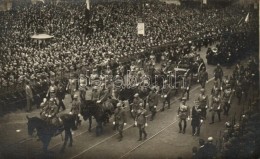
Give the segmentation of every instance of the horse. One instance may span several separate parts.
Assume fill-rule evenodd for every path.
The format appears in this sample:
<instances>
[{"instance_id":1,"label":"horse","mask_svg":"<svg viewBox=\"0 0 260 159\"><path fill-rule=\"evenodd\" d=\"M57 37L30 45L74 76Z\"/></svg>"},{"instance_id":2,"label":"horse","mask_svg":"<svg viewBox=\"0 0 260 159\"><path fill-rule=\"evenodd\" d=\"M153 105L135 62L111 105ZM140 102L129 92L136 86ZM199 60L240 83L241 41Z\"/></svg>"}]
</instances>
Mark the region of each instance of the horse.
<instances>
[{"instance_id":1,"label":"horse","mask_svg":"<svg viewBox=\"0 0 260 159\"><path fill-rule=\"evenodd\" d=\"M55 126L40 118L36 117L29 117L27 116L28 121L27 126L28 124L28 133L31 137L33 135L35 128L37 132L37 135L42 143L43 143L43 152L46 153L48 152L48 146L51 140L51 138L60 134L64 131L65 131L65 139L62 147L60 151L62 153L63 153L67 144L69 138L70 140L69 147L71 147L73 142L72 137L71 129L74 130L78 129L77 128L75 124L75 116L73 115L67 114L63 114L59 116L62 122L62 128L59 128Z\"/></svg>"},{"instance_id":2,"label":"horse","mask_svg":"<svg viewBox=\"0 0 260 159\"><path fill-rule=\"evenodd\" d=\"M82 114L84 121L89 120L89 126L88 131L91 132L92 124L92 117L94 117L97 123L96 130L96 136L100 136L103 131L103 124L104 124L109 120L108 115L108 114L112 115L115 109L116 105L118 102L117 100L113 99L107 99L112 101L110 102L113 106L113 109L109 111L103 108L103 107L100 103L96 103L96 101L88 100L84 100L82 101L81 110L81 116Z\"/></svg>"}]
</instances>

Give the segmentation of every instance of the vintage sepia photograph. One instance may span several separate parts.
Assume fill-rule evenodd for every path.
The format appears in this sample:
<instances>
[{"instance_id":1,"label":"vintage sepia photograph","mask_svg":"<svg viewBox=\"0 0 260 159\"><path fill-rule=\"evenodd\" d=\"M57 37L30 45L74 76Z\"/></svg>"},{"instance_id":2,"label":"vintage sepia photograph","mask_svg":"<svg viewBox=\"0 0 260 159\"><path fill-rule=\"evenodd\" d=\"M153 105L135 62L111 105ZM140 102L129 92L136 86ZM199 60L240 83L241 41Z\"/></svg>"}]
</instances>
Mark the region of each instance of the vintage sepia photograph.
<instances>
[{"instance_id":1,"label":"vintage sepia photograph","mask_svg":"<svg viewBox=\"0 0 260 159\"><path fill-rule=\"evenodd\" d=\"M260 101L259 30L259 0L0 0L0 159L260 159Z\"/></svg>"}]
</instances>

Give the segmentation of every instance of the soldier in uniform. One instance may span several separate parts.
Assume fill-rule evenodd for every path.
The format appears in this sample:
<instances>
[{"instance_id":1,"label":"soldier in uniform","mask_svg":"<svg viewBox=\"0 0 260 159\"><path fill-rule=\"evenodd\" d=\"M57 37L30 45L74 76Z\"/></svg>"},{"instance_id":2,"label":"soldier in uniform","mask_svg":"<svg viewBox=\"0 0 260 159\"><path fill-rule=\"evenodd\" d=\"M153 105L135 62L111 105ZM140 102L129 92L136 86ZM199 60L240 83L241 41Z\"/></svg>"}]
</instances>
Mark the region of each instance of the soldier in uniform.
<instances>
[{"instance_id":1,"label":"soldier in uniform","mask_svg":"<svg viewBox=\"0 0 260 159\"><path fill-rule=\"evenodd\" d=\"M178 110L179 124L179 133L183 133L184 134L186 129L187 123L187 117L189 120L190 112L189 106L187 106L185 102L186 102L186 98L182 98L182 102L181 102ZM183 121L184 125L182 127L182 123Z\"/></svg>"},{"instance_id":2,"label":"soldier in uniform","mask_svg":"<svg viewBox=\"0 0 260 159\"><path fill-rule=\"evenodd\" d=\"M212 113L212 120L210 124L213 124L214 122L216 112L217 113L219 121L221 121L220 115L221 111L221 98L219 94L214 94L214 96L212 96L212 101L210 110Z\"/></svg>"},{"instance_id":3,"label":"soldier in uniform","mask_svg":"<svg viewBox=\"0 0 260 159\"><path fill-rule=\"evenodd\" d=\"M47 99L49 97L50 98L54 98L56 101L57 94L57 90L58 90L57 86L56 86L54 81L51 81L51 85L49 87L48 91L46 95Z\"/></svg>"},{"instance_id":4,"label":"soldier in uniform","mask_svg":"<svg viewBox=\"0 0 260 159\"><path fill-rule=\"evenodd\" d=\"M183 84L181 88L182 90L182 97L180 98L183 98L186 92L186 95L187 93L186 99L189 100L189 95L191 83L191 76L186 73L185 72L183 79Z\"/></svg>"},{"instance_id":5,"label":"soldier in uniform","mask_svg":"<svg viewBox=\"0 0 260 159\"><path fill-rule=\"evenodd\" d=\"M139 110L140 104L140 103L144 104L144 101L140 98L138 93L137 92L134 96L134 100L133 100L131 112L134 119L135 119L137 114L137 110Z\"/></svg>"},{"instance_id":6,"label":"soldier in uniform","mask_svg":"<svg viewBox=\"0 0 260 159\"><path fill-rule=\"evenodd\" d=\"M113 124L115 129L118 130L119 134L119 141L122 141L123 135L123 128L126 124L127 120L126 122L126 113L124 108L122 108L122 104L119 102L118 104L117 102L117 107L115 111L114 117L114 121Z\"/></svg>"},{"instance_id":7,"label":"soldier in uniform","mask_svg":"<svg viewBox=\"0 0 260 159\"><path fill-rule=\"evenodd\" d=\"M162 89L162 95L161 95L163 99L163 106L161 110L162 111L164 111L164 108L167 101L168 107L169 110L170 108L170 106L171 102L170 104L171 94L171 89L170 84L169 86L167 79L165 82L164 80L164 85Z\"/></svg>"},{"instance_id":8,"label":"soldier in uniform","mask_svg":"<svg viewBox=\"0 0 260 159\"><path fill-rule=\"evenodd\" d=\"M57 92L58 106L58 113L60 109L61 106L64 111L66 109L64 104L63 101L65 97L65 86L64 88L61 82L60 82L57 87Z\"/></svg>"},{"instance_id":9,"label":"soldier in uniform","mask_svg":"<svg viewBox=\"0 0 260 159\"><path fill-rule=\"evenodd\" d=\"M215 68L213 74L214 72L214 76L216 82L218 79L220 83L222 83L223 73L223 71L220 65L221 64L217 64L217 67Z\"/></svg>"},{"instance_id":10,"label":"soldier in uniform","mask_svg":"<svg viewBox=\"0 0 260 159\"><path fill-rule=\"evenodd\" d=\"M201 115L205 120L206 118L206 114L209 103L208 95L205 95L205 89L202 88L200 91L201 92L198 98L199 106L201 110Z\"/></svg>"},{"instance_id":11,"label":"soldier in uniform","mask_svg":"<svg viewBox=\"0 0 260 159\"><path fill-rule=\"evenodd\" d=\"M71 76L71 78L70 78L67 86L66 89L70 94L71 96L72 101L73 99L73 97L77 89L77 78L76 80L75 76Z\"/></svg>"},{"instance_id":12,"label":"soldier in uniform","mask_svg":"<svg viewBox=\"0 0 260 159\"><path fill-rule=\"evenodd\" d=\"M198 77L198 84L199 82L203 89L204 87L205 89L205 85L208 80L208 72L207 74L206 69L207 68L203 67L201 72L199 72Z\"/></svg>"},{"instance_id":13,"label":"soldier in uniform","mask_svg":"<svg viewBox=\"0 0 260 159\"><path fill-rule=\"evenodd\" d=\"M137 111L137 115L135 119L135 126L137 126L139 130L139 140L137 141L141 141L142 139L146 140L147 136L147 132L146 134L145 128L147 125L147 112L145 108L144 110L143 103L140 103L140 106L138 110ZM144 138L142 138L142 136L144 133Z\"/></svg>"},{"instance_id":14,"label":"soldier in uniform","mask_svg":"<svg viewBox=\"0 0 260 159\"><path fill-rule=\"evenodd\" d=\"M150 110L152 115L151 116L151 120L150 118L151 122L154 118L156 113L156 107L158 106L159 98L156 92L156 89L157 88L153 87L149 94L147 98L149 109Z\"/></svg>"},{"instance_id":15,"label":"soldier in uniform","mask_svg":"<svg viewBox=\"0 0 260 159\"><path fill-rule=\"evenodd\" d=\"M106 110L107 108L107 102L106 102L108 98L109 94L109 93L104 83L102 83L100 92L99 95L100 93L100 98L97 102L97 103L101 103L103 108Z\"/></svg>"},{"instance_id":16,"label":"soldier in uniform","mask_svg":"<svg viewBox=\"0 0 260 159\"><path fill-rule=\"evenodd\" d=\"M80 105L81 105L79 100L78 99L78 95L74 94L73 98L72 105L71 109L70 114L75 115L76 119L76 126L79 126L81 123L80 116L80 112L81 110Z\"/></svg>"},{"instance_id":17,"label":"soldier in uniform","mask_svg":"<svg viewBox=\"0 0 260 159\"><path fill-rule=\"evenodd\" d=\"M92 92L91 96L91 100L97 102L100 98L100 94L98 90L97 91L97 86L94 86Z\"/></svg>"},{"instance_id":18,"label":"soldier in uniform","mask_svg":"<svg viewBox=\"0 0 260 159\"><path fill-rule=\"evenodd\" d=\"M230 110L230 105L232 97L232 93L233 95L232 90L230 86L231 85L227 85L225 90L223 92L223 96L222 96L224 104L223 108L224 110L224 115L227 115L228 117L229 108Z\"/></svg>"},{"instance_id":19,"label":"soldier in uniform","mask_svg":"<svg viewBox=\"0 0 260 159\"><path fill-rule=\"evenodd\" d=\"M80 99L81 99L85 100L86 92L87 82L85 76L84 78L84 74L80 74L79 85L79 91Z\"/></svg>"},{"instance_id":20,"label":"soldier in uniform","mask_svg":"<svg viewBox=\"0 0 260 159\"><path fill-rule=\"evenodd\" d=\"M195 135L199 136L200 134L200 127L203 120L202 119L201 111L203 111L200 108L200 103L199 101L195 101L195 106L193 106L192 111L191 119L192 117L191 123L192 129L192 133L193 137Z\"/></svg>"},{"instance_id":21,"label":"soldier in uniform","mask_svg":"<svg viewBox=\"0 0 260 159\"><path fill-rule=\"evenodd\" d=\"M213 96L217 94L218 96L218 94L221 95L221 90L217 81L214 81L214 85L211 91L211 95Z\"/></svg>"}]
</instances>

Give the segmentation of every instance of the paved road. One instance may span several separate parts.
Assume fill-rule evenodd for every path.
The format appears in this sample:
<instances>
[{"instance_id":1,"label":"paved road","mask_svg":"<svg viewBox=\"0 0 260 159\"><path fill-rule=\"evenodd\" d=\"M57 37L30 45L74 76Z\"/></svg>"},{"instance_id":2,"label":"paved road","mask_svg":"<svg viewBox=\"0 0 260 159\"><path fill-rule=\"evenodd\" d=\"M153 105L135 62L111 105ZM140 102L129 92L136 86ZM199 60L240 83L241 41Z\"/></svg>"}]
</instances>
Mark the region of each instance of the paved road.
<instances>
[{"instance_id":1,"label":"paved road","mask_svg":"<svg viewBox=\"0 0 260 159\"><path fill-rule=\"evenodd\" d=\"M191 158L191 148L194 146L198 146L199 137L193 137L191 131L190 120L185 134L178 134L177 113L177 109L179 105L178 97L172 99L171 109L157 113L156 119L151 122L149 120L147 129L148 139L144 141L137 141L139 137L137 128L133 127L133 121L129 116L127 125L124 131L124 139L120 142L117 141L117 132L112 130L112 124L109 124L105 127L103 136L96 137L94 133L87 132L88 122L83 122L83 124L77 131L73 132L73 138L74 140L73 147L67 148L65 154L59 154L59 150L61 146L62 141L60 136L55 137L51 142L49 148L53 153L46 156L41 153L42 144L34 138L28 138L27 132L26 117L27 113L19 112L12 113L0 119L1 124L0 127L1 130L0 135L0 151L2 155L2 158L49 158L61 159L96 158L98 159L103 158L176 158L181 155L184 158ZM208 118L202 126L200 137L205 139L209 136L213 136L216 140L219 136L219 132L224 128L224 123L231 120L231 117L235 114L237 119L241 112L243 104L237 106L237 100L233 99L231 110L230 109L231 115L228 117L223 117L221 122L209 125L210 114L208 112ZM191 88L190 95L190 99L187 103L188 105L193 106L193 102L198 95L200 88L201 87L197 84ZM211 79L206 86L206 92L209 93L213 85L213 70L215 66L207 66L207 70ZM228 69L224 68L224 73L227 75L231 73L232 68ZM203 48L200 54L205 59L206 48ZM28 115L34 116L39 114L39 110L36 110ZM69 105L70 101L69 95L67 96L64 103ZM16 130L20 130L20 132L16 132ZM68 112L69 109L65 110Z\"/></svg>"}]
</instances>

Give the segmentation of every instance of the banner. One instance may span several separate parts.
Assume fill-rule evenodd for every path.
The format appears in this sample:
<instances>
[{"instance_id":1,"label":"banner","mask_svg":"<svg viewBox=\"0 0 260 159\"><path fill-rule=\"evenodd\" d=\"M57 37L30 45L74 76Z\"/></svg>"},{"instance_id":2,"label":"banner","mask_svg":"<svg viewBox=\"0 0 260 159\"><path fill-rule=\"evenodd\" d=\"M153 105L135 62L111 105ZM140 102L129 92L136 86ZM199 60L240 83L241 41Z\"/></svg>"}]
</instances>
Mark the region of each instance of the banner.
<instances>
[{"instance_id":1,"label":"banner","mask_svg":"<svg viewBox=\"0 0 260 159\"><path fill-rule=\"evenodd\" d=\"M146 35L145 34L145 32L144 23L138 23L137 28L138 34Z\"/></svg>"},{"instance_id":2,"label":"banner","mask_svg":"<svg viewBox=\"0 0 260 159\"><path fill-rule=\"evenodd\" d=\"M89 11L90 9L90 0L86 0L86 6Z\"/></svg>"},{"instance_id":3,"label":"banner","mask_svg":"<svg viewBox=\"0 0 260 159\"><path fill-rule=\"evenodd\" d=\"M207 4L207 0L203 0L203 4Z\"/></svg>"}]
</instances>

